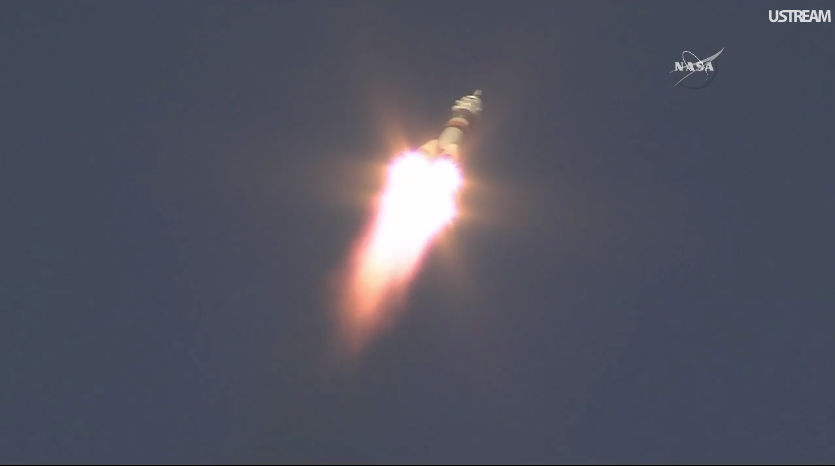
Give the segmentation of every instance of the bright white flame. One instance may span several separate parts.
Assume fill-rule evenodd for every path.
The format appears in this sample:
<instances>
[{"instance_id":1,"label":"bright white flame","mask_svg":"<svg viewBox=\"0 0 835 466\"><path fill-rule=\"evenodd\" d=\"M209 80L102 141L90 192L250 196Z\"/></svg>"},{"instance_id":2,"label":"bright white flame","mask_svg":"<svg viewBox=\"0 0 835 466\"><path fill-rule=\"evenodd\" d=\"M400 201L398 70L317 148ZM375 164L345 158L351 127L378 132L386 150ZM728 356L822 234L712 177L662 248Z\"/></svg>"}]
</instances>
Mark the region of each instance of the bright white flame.
<instances>
[{"instance_id":1,"label":"bright white flame","mask_svg":"<svg viewBox=\"0 0 835 466\"><path fill-rule=\"evenodd\" d=\"M358 350L388 316L388 311L403 299L409 282L416 272L423 256L437 233L454 220L456 213L456 195L462 183L462 176L458 167L449 159L441 158L432 161L417 153L406 153L393 161L389 167L387 181L370 231L359 246L346 283L342 302L347 333L352 350Z\"/></svg>"}]
</instances>

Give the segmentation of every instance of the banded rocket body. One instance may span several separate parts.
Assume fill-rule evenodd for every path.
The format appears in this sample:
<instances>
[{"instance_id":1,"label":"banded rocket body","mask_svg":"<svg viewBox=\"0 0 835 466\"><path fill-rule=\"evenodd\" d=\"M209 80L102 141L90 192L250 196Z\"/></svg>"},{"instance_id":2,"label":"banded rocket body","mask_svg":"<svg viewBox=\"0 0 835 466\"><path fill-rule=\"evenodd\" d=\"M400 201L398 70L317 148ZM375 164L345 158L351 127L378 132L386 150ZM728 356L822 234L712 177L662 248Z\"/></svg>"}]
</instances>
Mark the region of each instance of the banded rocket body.
<instances>
[{"instance_id":1,"label":"banded rocket body","mask_svg":"<svg viewBox=\"0 0 835 466\"><path fill-rule=\"evenodd\" d=\"M439 137L424 144L419 150L430 157L450 157L458 161L460 154L460 146L464 136L475 122L482 110L481 90L477 90L471 95L465 96L456 101L452 109L452 115Z\"/></svg>"}]
</instances>

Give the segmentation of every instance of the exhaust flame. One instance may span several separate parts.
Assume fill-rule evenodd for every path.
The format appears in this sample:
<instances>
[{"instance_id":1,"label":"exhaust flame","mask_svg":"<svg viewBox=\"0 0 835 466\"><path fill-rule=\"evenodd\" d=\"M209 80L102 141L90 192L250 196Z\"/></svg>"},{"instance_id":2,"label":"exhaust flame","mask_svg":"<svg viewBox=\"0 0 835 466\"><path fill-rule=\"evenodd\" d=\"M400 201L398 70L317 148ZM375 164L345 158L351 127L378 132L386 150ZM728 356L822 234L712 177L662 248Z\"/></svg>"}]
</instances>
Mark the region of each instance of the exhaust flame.
<instances>
[{"instance_id":1,"label":"exhaust flame","mask_svg":"<svg viewBox=\"0 0 835 466\"><path fill-rule=\"evenodd\" d=\"M352 353L360 350L371 336L391 317L390 312L403 303L410 280L416 275L422 258L436 235L456 217L456 195L462 183L462 174L454 162L444 158L431 160L418 153L406 153L394 159L389 166L384 190L379 200L376 213L368 231L358 245L343 285L341 302L344 335Z\"/></svg>"}]
</instances>

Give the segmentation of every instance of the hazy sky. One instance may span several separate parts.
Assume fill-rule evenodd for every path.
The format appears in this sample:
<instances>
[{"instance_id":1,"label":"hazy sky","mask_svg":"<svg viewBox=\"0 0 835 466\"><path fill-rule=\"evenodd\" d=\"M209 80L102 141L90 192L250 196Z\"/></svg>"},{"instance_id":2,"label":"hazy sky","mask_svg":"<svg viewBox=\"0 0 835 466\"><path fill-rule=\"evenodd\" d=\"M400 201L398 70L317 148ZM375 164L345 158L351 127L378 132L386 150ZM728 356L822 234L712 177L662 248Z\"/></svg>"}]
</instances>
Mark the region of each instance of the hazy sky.
<instances>
[{"instance_id":1,"label":"hazy sky","mask_svg":"<svg viewBox=\"0 0 835 466\"><path fill-rule=\"evenodd\" d=\"M0 12L0 462L480 462L733 462L832 463L835 459L835 247L833 23L769 23L769 8L835 8L835 2L399 2L111 1L107 2L2 2ZM369 197L378 186L380 165L397 150L418 145L439 133L455 98L483 88L484 119L472 138L464 166L471 184L462 201L466 215L427 261L399 322L351 366L333 363L333 315L326 291L329 276L367 220ZM724 47L713 83L699 92L674 87L670 72L684 49L709 56Z\"/></svg>"}]
</instances>

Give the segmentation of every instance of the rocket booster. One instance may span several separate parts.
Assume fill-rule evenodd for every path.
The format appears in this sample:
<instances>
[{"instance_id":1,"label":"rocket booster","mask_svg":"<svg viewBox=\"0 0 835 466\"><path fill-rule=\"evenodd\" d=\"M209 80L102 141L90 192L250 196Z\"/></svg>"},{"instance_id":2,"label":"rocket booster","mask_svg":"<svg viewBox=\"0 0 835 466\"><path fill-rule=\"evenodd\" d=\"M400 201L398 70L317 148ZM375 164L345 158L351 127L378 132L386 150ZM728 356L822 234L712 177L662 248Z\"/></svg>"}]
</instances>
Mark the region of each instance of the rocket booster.
<instances>
[{"instance_id":1,"label":"rocket booster","mask_svg":"<svg viewBox=\"0 0 835 466\"><path fill-rule=\"evenodd\" d=\"M450 157L457 162L459 158L459 149L464 135L472 125L480 114L482 110L481 90L477 90L471 95L465 96L458 100L452 108L452 115L438 139L430 140L418 149L426 155L430 157Z\"/></svg>"}]
</instances>

